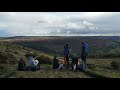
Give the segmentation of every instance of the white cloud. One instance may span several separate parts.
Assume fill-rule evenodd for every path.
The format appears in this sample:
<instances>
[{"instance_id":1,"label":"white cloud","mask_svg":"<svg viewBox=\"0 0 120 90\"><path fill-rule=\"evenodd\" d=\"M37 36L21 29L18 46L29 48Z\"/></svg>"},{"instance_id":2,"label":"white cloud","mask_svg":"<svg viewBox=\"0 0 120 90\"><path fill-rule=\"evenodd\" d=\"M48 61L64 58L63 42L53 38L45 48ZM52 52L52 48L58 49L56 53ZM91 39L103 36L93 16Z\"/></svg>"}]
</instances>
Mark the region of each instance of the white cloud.
<instances>
[{"instance_id":1,"label":"white cloud","mask_svg":"<svg viewBox=\"0 0 120 90\"><path fill-rule=\"evenodd\" d=\"M76 35L78 32L80 36L81 35L80 33L88 33L89 35L92 31L93 34L92 35L104 34L105 31L106 35L120 35L119 29L120 27L119 23L120 21L120 12L0 12L0 33L5 30L5 32L10 33L8 34L13 36L22 35L31 35L35 36L42 35L49 35L53 32L57 32L51 35L54 35L58 34L61 35L66 35L64 34L72 35ZM114 32L113 31L111 30L114 30ZM64 31L65 30L67 31ZM75 31L75 34L74 33ZM107 34L108 33L110 34Z\"/></svg>"}]
</instances>

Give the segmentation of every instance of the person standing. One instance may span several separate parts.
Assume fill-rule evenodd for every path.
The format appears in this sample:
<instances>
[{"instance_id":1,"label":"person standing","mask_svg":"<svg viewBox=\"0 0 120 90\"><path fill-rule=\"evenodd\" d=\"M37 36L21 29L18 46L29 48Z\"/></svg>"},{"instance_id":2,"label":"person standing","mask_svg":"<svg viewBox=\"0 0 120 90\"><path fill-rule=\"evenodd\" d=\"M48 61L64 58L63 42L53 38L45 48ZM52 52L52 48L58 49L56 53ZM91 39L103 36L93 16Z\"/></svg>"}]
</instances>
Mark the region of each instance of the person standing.
<instances>
[{"instance_id":1,"label":"person standing","mask_svg":"<svg viewBox=\"0 0 120 90\"><path fill-rule=\"evenodd\" d=\"M70 45L66 44L65 54L65 58L67 63L67 68L69 68L69 46Z\"/></svg>"},{"instance_id":2,"label":"person standing","mask_svg":"<svg viewBox=\"0 0 120 90\"><path fill-rule=\"evenodd\" d=\"M67 63L66 62L66 54L65 56L66 50L66 46L64 46L64 51L63 49L64 56L63 54L64 61L65 67Z\"/></svg>"},{"instance_id":3,"label":"person standing","mask_svg":"<svg viewBox=\"0 0 120 90\"><path fill-rule=\"evenodd\" d=\"M86 44L83 40L82 43L82 48L81 55L82 63L82 67L83 71L86 71L87 67L86 59L88 54L88 44Z\"/></svg>"},{"instance_id":4,"label":"person standing","mask_svg":"<svg viewBox=\"0 0 120 90\"><path fill-rule=\"evenodd\" d=\"M72 51L70 46L69 48L69 57L73 56L72 55Z\"/></svg>"}]
</instances>

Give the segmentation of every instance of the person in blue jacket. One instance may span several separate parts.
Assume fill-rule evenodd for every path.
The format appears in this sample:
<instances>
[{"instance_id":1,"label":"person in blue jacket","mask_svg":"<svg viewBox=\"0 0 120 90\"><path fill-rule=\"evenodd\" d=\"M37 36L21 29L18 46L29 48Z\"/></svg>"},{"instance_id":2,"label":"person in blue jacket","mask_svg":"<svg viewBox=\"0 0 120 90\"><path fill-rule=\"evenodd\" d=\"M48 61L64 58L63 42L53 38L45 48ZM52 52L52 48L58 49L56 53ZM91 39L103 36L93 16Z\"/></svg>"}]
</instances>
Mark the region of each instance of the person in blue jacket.
<instances>
[{"instance_id":1,"label":"person in blue jacket","mask_svg":"<svg viewBox=\"0 0 120 90\"><path fill-rule=\"evenodd\" d=\"M81 55L82 63L82 67L83 71L86 71L87 67L86 59L88 55L88 44L86 44L83 40L82 43L82 48Z\"/></svg>"}]
</instances>

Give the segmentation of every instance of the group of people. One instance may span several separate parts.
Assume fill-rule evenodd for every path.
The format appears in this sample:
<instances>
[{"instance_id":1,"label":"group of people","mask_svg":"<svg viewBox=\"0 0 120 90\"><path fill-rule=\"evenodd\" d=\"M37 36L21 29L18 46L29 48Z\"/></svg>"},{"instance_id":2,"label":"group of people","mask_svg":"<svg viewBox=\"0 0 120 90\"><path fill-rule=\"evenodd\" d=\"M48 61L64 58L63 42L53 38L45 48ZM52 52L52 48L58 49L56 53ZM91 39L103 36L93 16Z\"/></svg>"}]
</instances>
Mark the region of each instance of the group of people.
<instances>
[{"instance_id":1,"label":"group of people","mask_svg":"<svg viewBox=\"0 0 120 90\"><path fill-rule=\"evenodd\" d=\"M18 70L21 71L32 70L33 71L40 70L40 65L38 60L32 56L30 56L28 62L29 65L27 66L25 61L24 61L22 57L18 62Z\"/></svg>"},{"instance_id":2,"label":"group of people","mask_svg":"<svg viewBox=\"0 0 120 90\"><path fill-rule=\"evenodd\" d=\"M70 68L70 65L72 69L75 70L81 70L86 71L87 67L86 60L88 53L88 44L87 44L83 41L82 40L82 45L81 54L82 64L80 64L79 60L78 62L79 57L76 53L72 53L71 49L69 45L70 44L66 44L64 47L63 54L64 52L63 56L64 54L63 58L64 56L64 61L62 61L58 60L58 57L56 56L54 57L53 64L53 69L63 69L64 65L66 68L66 69ZM32 56L30 56L29 59L28 64L29 64L26 68L26 64L24 60L23 59L23 58L20 59L18 63L18 70L23 71L28 70L37 71L35 70L40 70L40 64L38 60ZM72 60L71 64L69 64L69 58L73 59Z\"/></svg>"},{"instance_id":3,"label":"group of people","mask_svg":"<svg viewBox=\"0 0 120 90\"><path fill-rule=\"evenodd\" d=\"M70 44L66 44L64 47L64 63L61 63L60 65L58 58L55 56L53 63L53 69L62 69L64 64L67 70L70 66L71 65L71 68L74 70L81 70L86 71L87 67L86 59L88 55L88 44L83 41L82 40L82 45L81 54L82 64L80 64L79 60L78 62L79 57L76 53L72 53L71 49L69 45ZM69 58L73 59L72 60L71 64L70 65L69 62Z\"/></svg>"}]
</instances>

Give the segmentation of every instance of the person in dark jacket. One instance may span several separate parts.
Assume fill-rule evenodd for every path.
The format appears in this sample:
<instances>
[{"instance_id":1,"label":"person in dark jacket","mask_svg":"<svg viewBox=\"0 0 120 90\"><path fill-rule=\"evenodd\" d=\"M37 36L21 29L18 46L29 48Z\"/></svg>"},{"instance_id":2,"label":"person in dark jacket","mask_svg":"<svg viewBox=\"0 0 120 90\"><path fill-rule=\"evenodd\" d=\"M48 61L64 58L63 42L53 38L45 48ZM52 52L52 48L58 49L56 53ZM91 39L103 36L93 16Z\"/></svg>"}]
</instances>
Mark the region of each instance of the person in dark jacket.
<instances>
[{"instance_id":1,"label":"person in dark jacket","mask_svg":"<svg viewBox=\"0 0 120 90\"><path fill-rule=\"evenodd\" d=\"M59 61L57 57L55 55L53 62L53 69L58 69L59 65Z\"/></svg>"},{"instance_id":2,"label":"person in dark jacket","mask_svg":"<svg viewBox=\"0 0 120 90\"><path fill-rule=\"evenodd\" d=\"M26 64L24 60L23 59L22 57L18 62L18 70L21 71L25 71L26 69Z\"/></svg>"},{"instance_id":3,"label":"person in dark jacket","mask_svg":"<svg viewBox=\"0 0 120 90\"><path fill-rule=\"evenodd\" d=\"M78 64L78 57L76 53L72 53L71 57L72 61L72 68L73 70L77 70Z\"/></svg>"}]
</instances>

